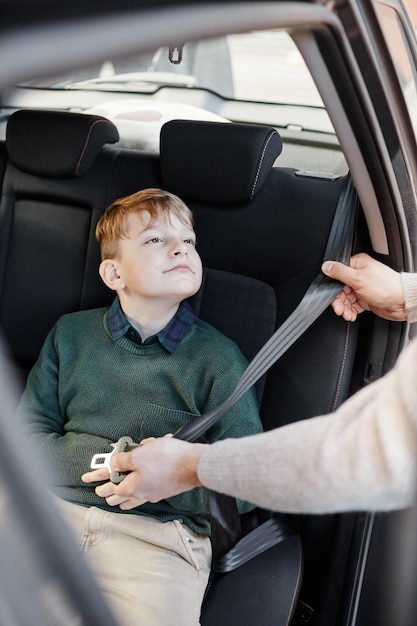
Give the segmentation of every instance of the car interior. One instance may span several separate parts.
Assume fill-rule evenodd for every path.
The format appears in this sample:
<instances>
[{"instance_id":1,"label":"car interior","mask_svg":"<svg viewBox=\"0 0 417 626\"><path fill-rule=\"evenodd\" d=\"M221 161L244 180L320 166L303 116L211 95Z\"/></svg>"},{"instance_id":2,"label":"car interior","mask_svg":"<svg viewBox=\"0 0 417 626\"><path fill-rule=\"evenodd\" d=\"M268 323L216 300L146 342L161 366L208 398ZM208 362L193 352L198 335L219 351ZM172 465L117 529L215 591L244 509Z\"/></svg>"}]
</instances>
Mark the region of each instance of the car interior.
<instances>
[{"instance_id":1,"label":"car interior","mask_svg":"<svg viewBox=\"0 0 417 626\"><path fill-rule=\"evenodd\" d=\"M249 361L293 309L320 268L344 176L325 178L278 165L282 142L277 129L257 125L172 119L161 128L160 155L112 145L119 139L116 127L106 118L78 113L26 109L13 113L8 120L5 142L1 144L3 180L1 198L1 302L0 317L14 366L19 370L22 382L36 359L47 332L63 313L110 304L114 294L103 285L98 275L99 251L94 236L95 225L105 207L115 199L147 187L161 187L181 196L194 213L199 252L207 269L200 300L200 315L236 341ZM203 612L203 624L218 624L220 606L232 623L255 623L259 616L258 606L251 604L251 619L244 601L247 591L241 580L258 581L259 606L267 606L273 624L284 611L288 621L294 614L300 592L302 568L307 591L302 602L309 606L308 594L317 595L317 582L324 589L336 581L317 581L317 562L323 572L331 572L331 561L337 556L337 519L320 520L320 534L326 525L325 540L317 541L317 519L299 518L286 540L233 572L214 576ZM264 429L334 410L349 394L358 328L327 311L269 372L258 388ZM264 520L269 512L259 511L245 522L249 529ZM313 229L319 209L322 228ZM271 611L271 597L277 606Z\"/></svg>"},{"instance_id":2,"label":"car interior","mask_svg":"<svg viewBox=\"0 0 417 626\"><path fill-rule=\"evenodd\" d=\"M66 74L25 81L3 90L0 99L0 324L5 342L0 349L22 388L46 336L59 317L65 313L109 305L115 295L102 284L98 271L100 256L94 228L104 209L114 200L148 187L162 188L181 196L194 215L198 251L205 267L202 289L191 301L196 313L237 342L249 362L294 310L320 271L337 207L347 180L354 179L359 198L348 209L356 214L352 254L362 251L387 259L388 246L374 194L355 139L347 138L351 127L325 71L321 93L327 96L326 107L342 119L337 137L314 84L314 100L310 100L311 76L299 72L299 52L286 33L280 31L290 69L277 75L278 88L285 92L293 79L305 101L296 106L262 94L261 81L253 83L260 61L252 56L268 44L272 31L251 33L243 67L254 64L250 84L256 95L236 79L236 57L225 62L223 38L186 44L183 64L177 62L183 51L182 46L156 50L136 58L132 75L132 59L121 58L83 68L69 79ZM242 517L242 536L249 536L271 519L280 527L279 539L266 544L255 556L230 572L213 571L202 611L201 626L334 624L351 608L345 604L357 582L369 519L367 514L287 515L258 509ZM264 430L335 411L357 389L382 373L386 365L378 349L385 350L386 324L364 314L359 323L346 322L328 308L256 384ZM298 47L312 53L317 71L326 68L316 46L300 28ZM245 51L240 34L228 38L229 49ZM211 73L205 65L206 58L218 61ZM349 160L340 146L340 139L350 148ZM385 338L380 344L371 341L373 336ZM233 68L234 83L227 82Z\"/></svg>"}]
</instances>

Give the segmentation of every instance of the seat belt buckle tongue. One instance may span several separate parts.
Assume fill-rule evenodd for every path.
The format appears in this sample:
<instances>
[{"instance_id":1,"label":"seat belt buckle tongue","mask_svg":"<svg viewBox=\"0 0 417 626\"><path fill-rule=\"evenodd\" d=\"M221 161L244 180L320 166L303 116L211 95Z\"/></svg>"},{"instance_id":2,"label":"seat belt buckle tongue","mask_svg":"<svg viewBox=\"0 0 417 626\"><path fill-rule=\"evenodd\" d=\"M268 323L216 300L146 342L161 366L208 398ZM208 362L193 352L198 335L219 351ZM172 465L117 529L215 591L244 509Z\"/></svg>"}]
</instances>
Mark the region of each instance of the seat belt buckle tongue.
<instances>
[{"instance_id":1,"label":"seat belt buckle tongue","mask_svg":"<svg viewBox=\"0 0 417 626\"><path fill-rule=\"evenodd\" d=\"M95 454L92 458L90 466L93 469L100 469L104 467L108 469L110 473L110 480L114 483L120 483L125 477L128 474L124 472L118 472L111 467L111 457L115 454L122 452L128 452L139 446L139 443L135 443L130 436L125 436L120 438L113 449L110 453L103 453Z\"/></svg>"}]
</instances>

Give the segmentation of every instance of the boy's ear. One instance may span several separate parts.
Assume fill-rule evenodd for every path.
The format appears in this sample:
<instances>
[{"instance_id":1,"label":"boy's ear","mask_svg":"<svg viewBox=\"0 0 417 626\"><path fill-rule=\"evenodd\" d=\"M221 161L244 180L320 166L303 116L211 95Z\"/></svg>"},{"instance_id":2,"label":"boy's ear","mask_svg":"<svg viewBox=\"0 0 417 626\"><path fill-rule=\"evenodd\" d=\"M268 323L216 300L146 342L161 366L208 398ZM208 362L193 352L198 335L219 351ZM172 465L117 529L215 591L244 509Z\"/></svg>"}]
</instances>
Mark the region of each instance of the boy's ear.
<instances>
[{"instance_id":1,"label":"boy's ear","mask_svg":"<svg viewBox=\"0 0 417 626\"><path fill-rule=\"evenodd\" d=\"M116 261L112 259L106 259L101 262L99 269L99 273L102 279L106 286L115 291L123 289L126 286L123 280L119 275Z\"/></svg>"}]
</instances>

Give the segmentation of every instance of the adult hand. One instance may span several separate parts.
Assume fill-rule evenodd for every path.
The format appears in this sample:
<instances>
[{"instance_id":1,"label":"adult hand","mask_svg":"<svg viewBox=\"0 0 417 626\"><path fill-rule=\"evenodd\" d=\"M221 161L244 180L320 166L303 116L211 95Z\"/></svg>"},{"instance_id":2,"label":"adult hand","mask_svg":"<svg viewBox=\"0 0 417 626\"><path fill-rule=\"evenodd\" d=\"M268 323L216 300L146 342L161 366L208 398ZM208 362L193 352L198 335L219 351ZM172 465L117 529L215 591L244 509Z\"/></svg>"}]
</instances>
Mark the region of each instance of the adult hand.
<instances>
[{"instance_id":1,"label":"adult hand","mask_svg":"<svg viewBox=\"0 0 417 626\"><path fill-rule=\"evenodd\" d=\"M402 321L406 320L405 302L400 273L399 273L384 264L363 253L352 256L349 266L336 261L327 261L323 263L322 270L324 274L345 284L345 286L332 303L333 311L348 321L356 321L357 315L366 310L370 311L385 319L395 321Z\"/></svg>"},{"instance_id":2,"label":"adult hand","mask_svg":"<svg viewBox=\"0 0 417 626\"><path fill-rule=\"evenodd\" d=\"M93 483L107 481L95 488L95 491L98 496L105 498L107 503L111 506L115 506L123 504L125 507L130 509L142 505L146 501L135 498L123 497L115 494L114 490L115 484L109 481L110 474L108 468L100 468L86 473L81 476L81 479L86 483Z\"/></svg>"},{"instance_id":3,"label":"adult hand","mask_svg":"<svg viewBox=\"0 0 417 626\"><path fill-rule=\"evenodd\" d=\"M119 505L121 509L126 510L133 508L135 501L142 503L147 501L156 502L179 494L201 485L197 473L198 463L207 444L193 444L170 437L145 440L140 446L129 452L114 455L111 460L112 467L119 472L130 472L121 483L113 486L113 494L124 499Z\"/></svg>"}]
</instances>

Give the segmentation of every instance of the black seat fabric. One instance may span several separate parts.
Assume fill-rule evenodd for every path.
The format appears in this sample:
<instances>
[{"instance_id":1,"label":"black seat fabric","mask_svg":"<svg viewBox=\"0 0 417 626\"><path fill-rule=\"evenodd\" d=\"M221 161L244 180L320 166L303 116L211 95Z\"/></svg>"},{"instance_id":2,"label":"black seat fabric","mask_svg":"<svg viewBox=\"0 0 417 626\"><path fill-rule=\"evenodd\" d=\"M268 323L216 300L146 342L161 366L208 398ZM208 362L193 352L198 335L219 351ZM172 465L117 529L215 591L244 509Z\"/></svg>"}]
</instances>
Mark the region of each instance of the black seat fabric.
<instances>
[{"instance_id":1,"label":"black seat fabric","mask_svg":"<svg viewBox=\"0 0 417 626\"><path fill-rule=\"evenodd\" d=\"M246 218L253 214L255 222L262 214L263 209L277 211L276 203L268 188L272 167L282 149L281 139L275 128L238 124L173 120L162 126L160 150L163 187L180 195L194 212L200 251L204 250L203 259L210 258L224 269L241 270L247 260L250 266L256 265L256 230ZM295 607L300 588L302 565L302 553L299 538L296 532L281 544L267 550L232 572L214 575L205 600L201 623L208 626L218 624L272 624L289 623ZM256 291L252 291L241 305L239 323L249 310L247 302L254 308L260 306ZM257 525L258 511L244 521L244 528ZM246 258L235 253L242 232ZM265 594L258 596L253 586L258 577ZM258 599L275 598L265 603L260 611ZM227 228L223 229L226 214L229 221ZM222 262L226 257L231 260L231 265ZM266 239L270 239L272 222ZM255 325L249 333L257 333ZM259 512L261 518L267 512ZM175 147L181 145L179 152Z\"/></svg>"},{"instance_id":2,"label":"black seat fabric","mask_svg":"<svg viewBox=\"0 0 417 626\"><path fill-rule=\"evenodd\" d=\"M45 336L59 316L68 312L109 303L115 294L103 286L98 276L99 250L93 235L97 219L112 198L131 193L125 168L116 166L121 159L124 165L130 156L103 148L105 142L117 140L117 134L109 121L88 116L47 112L20 111L11 117L7 134L8 161L2 192L0 221L1 287L0 317L2 327L14 359L27 372L36 358ZM272 286L253 278L217 269L205 268L202 289L190 300L196 313L235 341L249 361L255 355L274 331L276 320L276 298ZM268 131L248 159L258 159L250 187L244 191L248 200L253 196L280 148L280 140ZM290 607L286 596L277 601L284 589L283 585L274 586L275 603L288 617L298 593L299 577L295 580L293 574L293 560L285 561L286 585L290 587ZM268 578L272 553L256 558L242 570L248 584L253 587L253 576ZM148 186L159 182L152 165L145 170L153 175L141 184ZM217 579L211 593L224 594L229 587L218 586ZM237 177L234 190L238 198L242 197ZM129 171L132 179L140 178L133 166ZM301 551L297 541L297 568L301 561ZM241 577L236 573L227 579L229 584ZM262 380L257 387L259 402L262 395ZM242 179L246 183L247 169Z\"/></svg>"},{"instance_id":3,"label":"black seat fabric","mask_svg":"<svg viewBox=\"0 0 417 626\"><path fill-rule=\"evenodd\" d=\"M102 117L90 115L84 115L80 116L65 112L32 111L22 110L13 114L8 121L6 132L6 143L10 159L19 169L30 174L52 178L72 178L83 175L90 169L103 145L117 142L119 138L117 129L112 122Z\"/></svg>"},{"instance_id":4,"label":"black seat fabric","mask_svg":"<svg viewBox=\"0 0 417 626\"><path fill-rule=\"evenodd\" d=\"M161 165L164 186L178 193L194 212L200 254L205 265L254 277L273 286L277 301L277 327L281 324L298 304L308 287L319 272L344 178L335 178L279 167L280 141L271 139L274 129L234 124L227 125L211 122L177 121L166 123L161 132ZM261 419L266 430L292 422L332 411L348 396L356 349L358 327L338 318L329 308L268 372L261 407ZM313 606L323 587L329 585L330 596L341 588L334 579L323 580L332 570L332 560L340 558L336 550L339 522L337 516L326 516L319 521L313 516L300 517L303 543L310 553L305 565L304 580L308 580L308 590L300 597ZM253 173L258 171L256 193L250 193ZM182 159L174 160L175 148L180 144ZM185 161L190 182L189 187L181 167ZM226 131L231 145L228 150L224 148ZM242 173L240 187L236 164ZM317 575L318 570L324 572L322 580ZM245 135L248 146L244 151ZM229 189L228 180L234 181Z\"/></svg>"},{"instance_id":5,"label":"black seat fabric","mask_svg":"<svg viewBox=\"0 0 417 626\"><path fill-rule=\"evenodd\" d=\"M337 202L344 182L342 177L336 180L272 166L281 152L281 142L275 129L241 124L173 120L162 126L160 151L163 185L179 194L194 212L199 250L206 266L252 276L274 287L277 299L277 325L281 324L297 305L320 269ZM347 395L355 350L357 328L336 317L329 309L268 374L263 416L265 428L273 428L286 423L334 410ZM256 180L255 193L247 180ZM183 169L184 165L189 178L189 191ZM180 144L181 158L177 158L176 148Z\"/></svg>"},{"instance_id":6,"label":"black seat fabric","mask_svg":"<svg viewBox=\"0 0 417 626\"><path fill-rule=\"evenodd\" d=\"M246 358L250 361L274 332L276 320L276 300L274 290L268 285L258 280L219 270L207 269L204 272L202 289L190 301L196 313L223 333L237 343ZM261 401L265 378L264 376L257 384L257 392L259 401Z\"/></svg>"},{"instance_id":7,"label":"black seat fabric","mask_svg":"<svg viewBox=\"0 0 417 626\"><path fill-rule=\"evenodd\" d=\"M99 250L94 234L99 216L112 201L147 187L161 187L178 194L194 213L198 249L206 269L203 288L192 301L199 315L236 341L250 360L270 334L294 309L319 270L344 178L332 179L278 166L282 143L274 128L241 124L174 120L162 127L160 155L118 147L116 129L106 118L75 113L25 110L10 116L5 142L0 142L0 324L12 358L24 376L34 363L48 331L62 314L109 304L114 295L103 284L98 274ZM316 597L338 593L342 583L332 575L332 561L342 557L337 550L340 522L336 516L305 516L299 520L303 552L297 534L230 574L215 575L205 602L202 624L270 624L289 623L300 591L302 560L304 564L302 599L313 606ZM262 421L266 429L334 410L348 395L356 345L357 325L348 324L327 310L268 373L258 386ZM263 613L250 590L255 576L265 590ZM260 511L245 521L248 527L267 516L269 512ZM339 561L337 571L344 575Z\"/></svg>"},{"instance_id":8,"label":"black seat fabric","mask_svg":"<svg viewBox=\"0 0 417 626\"><path fill-rule=\"evenodd\" d=\"M103 284L98 274L99 252L94 233L96 224L105 207L116 198L127 195L147 186L161 186L159 161L155 156L104 145L106 141L117 141L117 131L111 122L97 116L49 111L21 110L10 116L6 137L7 162L1 191L0 212L0 323L9 345L12 357L25 376L35 361L47 333L59 317L64 313L108 304L113 295Z\"/></svg>"},{"instance_id":9,"label":"black seat fabric","mask_svg":"<svg viewBox=\"0 0 417 626\"><path fill-rule=\"evenodd\" d=\"M282 141L276 129L251 125L198 122L190 122L186 120L175 120L162 125L160 140L161 166L164 186L171 191L192 201L198 201L202 199L205 203L221 207L242 205L252 201L260 190L275 160L282 150Z\"/></svg>"},{"instance_id":10,"label":"black seat fabric","mask_svg":"<svg viewBox=\"0 0 417 626\"><path fill-rule=\"evenodd\" d=\"M295 534L283 542L269 549L230 573L218 575L213 579L204 602L201 620L201 626L285 626L291 623L299 595L303 569L303 554L299 536Z\"/></svg>"},{"instance_id":11,"label":"black seat fabric","mask_svg":"<svg viewBox=\"0 0 417 626\"><path fill-rule=\"evenodd\" d=\"M6 143L8 157L2 189L0 212L0 322L14 359L25 372L32 366L47 332L62 313L108 304L115 295L103 286L98 276L99 252L94 236L95 225L104 208L114 199L133 192L142 187L163 186L158 162L154 155L146 155L105 145L118 139L111 123L80 114L22 111L11 116ZM248 359L252 358L274 330L276 318L276 298L272 287L257 279L218 269L205 269L203 286L192 302L199 315L236 341ZM251 148L243 158L244 135L241 139L242 157L234 182L230 185L227 202L232 204L251 201L258 193L281 147L280 138L274 130L248 127ZM298 594L299 585L290 576L291 602L282 602L282 610L288 614ZM242 571L251 572L266 557L262 555ZM301 555L298 543L294 562L299 567ZM230 146L234 145L234 132L228 131ZM48 137L45 145L48 154L43 153L42 136ZM71 141L67 141L67 127L71 128ZM90 158L86 158L79 159L87 150ZM222 195L220 187L216 198L220 201ZM279 572L288 571L288 563L283 570L278 566ZM258 387L259 400L262 392L261 383ZM28 157L24 146L29 146Z\"/></svg>"}]
</instances>

